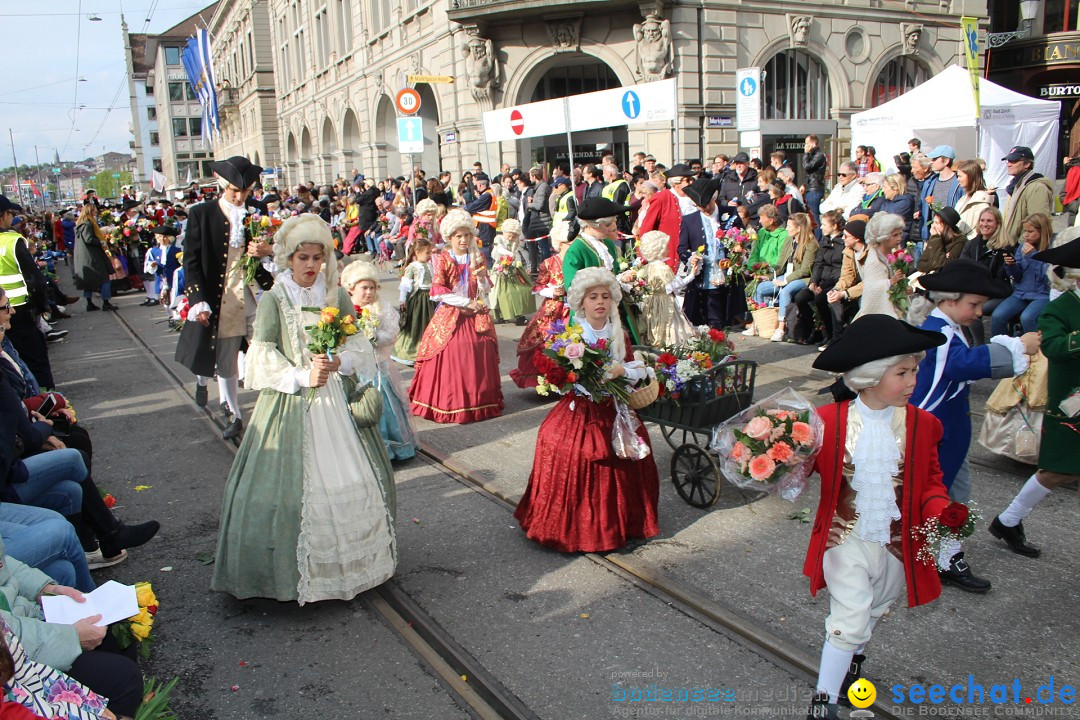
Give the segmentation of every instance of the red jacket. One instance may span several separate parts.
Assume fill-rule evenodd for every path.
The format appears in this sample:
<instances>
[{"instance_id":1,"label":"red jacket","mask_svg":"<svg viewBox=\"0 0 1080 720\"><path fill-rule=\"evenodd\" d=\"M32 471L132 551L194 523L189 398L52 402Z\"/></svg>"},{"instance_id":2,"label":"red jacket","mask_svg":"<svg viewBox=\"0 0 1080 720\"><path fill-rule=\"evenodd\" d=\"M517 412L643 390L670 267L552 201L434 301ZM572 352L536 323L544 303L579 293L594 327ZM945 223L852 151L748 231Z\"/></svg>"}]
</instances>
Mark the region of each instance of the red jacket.
<instances>
[{"instance_id":1,"label":"red jacket","mask_svg":"<svg viewBox=\"0 0 1080 720\"><path fill-rule=\"evenodd\" d=\"M929 603L941 594L941 586L936 567L915 560L918 549L910 530L930 518L939 516L951 501L941 480L942 476L938 461L937 448L943 433L941 422L931 414L912 405L907 405L907 444L904 455L901 514L903 557L908 595L908 607ZM811 595L826 586L822 562L841 487L848 412L850 401L828 405L817 410L825 423L824 444L815 461L815 471L821 476L822 490L803 571L810 579Z\"/></svg>"},{"instance_id":2,"label":"red jacket","mask_svg":"<svg viewBox=\"0 0 1080 720\"><path fill-rule=\"evenodd\" d=\"M1068 204L1080 198L1080 165L1073 165L1068 168L1065 185L1063 203Z\"/></svg>"},{"instance_id":3,"label":"red jacket","mask_svg":"<svg viewBox=\"0 0 1080 720\"><path fill-rule=\"evenodd\" d=\"M651 197L645 215L640 224L639 231L640 235L653 230L659 230L667 234L669 238L667 258L665 262L673 271L677 271L679 262L678 247L681 228L682 211L678 199L670 189L665 188Z\"/></svg>"}]
</instances>

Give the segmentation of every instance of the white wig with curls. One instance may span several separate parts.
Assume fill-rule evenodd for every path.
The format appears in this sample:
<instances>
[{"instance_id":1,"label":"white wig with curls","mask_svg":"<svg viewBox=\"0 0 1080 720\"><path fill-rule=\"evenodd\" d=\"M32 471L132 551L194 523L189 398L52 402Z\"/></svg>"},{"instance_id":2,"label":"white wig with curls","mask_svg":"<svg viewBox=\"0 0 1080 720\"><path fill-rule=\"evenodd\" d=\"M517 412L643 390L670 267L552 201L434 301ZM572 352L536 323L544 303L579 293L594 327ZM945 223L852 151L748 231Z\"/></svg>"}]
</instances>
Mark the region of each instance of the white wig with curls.
<instances>
[{"instance_id":1,"label":"white wig with curls","mask_svg":"<svg viewBox=\"0 0 1080 720\"><path fill-rule=\"evenodd\" d=\"M328 224L315 214L302 214L286 219L275 234L273 247L275 264L283 271L288 271L291 257L302 245L309 244L322 245L325 253L323 270L328 291L337 285L337 262L334 253L335 248Z\"/></svg>"},{"instance_id":2,"label":"white wig with curls","mask_svg":"<svg viewBox=\"0 0 1080 720\"><path fill-rule=\"evenodd\" d=\"M442 237L448 239L455 232L459 230L466 230L475 238L477 233L475 223L469 213L463 210L456 208L451 210L442 218L439 228Z\"/></svg>"},{"instance_id":3,"label":"white wig with curls","mask_svg":"<svg viewBox=\"0 0 1080 720\"><path fill-rule=\"evenodd\" d=\"M641 236L640 243L641 252L645 260L649 262L666 259L669 242L670 239L668 234L658 230L653 230L645 233Z\"/></svg>"},{"instance_id":4,"label":"white wig with curls","mask_svg":"<svg viewBox=\"0 0 1080 720\"><path fill-rule=\"evenodd\" d=\"M415 215L422 215L429 212L437 214L439 205L429 198L424 198L417 202L415 209Z\"/></svg>"},{"instance_id":5,"label":"white wig with curls","mask_svg":"<svg viewBox=\"0 0 1080 720\"><path fill-rule=\"evenodd\" d=\"M592 287L605 286L610 291L612 302L608 317L612 326L610 343L613 357L620 362L625 358L625 344L619 310L619 303L622 298L622 291L619 283L611 271L601 267L589 267L581 270L576 273L569 289L567 300L571 309L576 313L583 313L583 302L586 294ZM583 317L577 321L584 326L585 322Z\"/></svg>"},{"instance_id":6,"label":"white wig with curls","mask_svg":"<svg viewBox=\"0 0 1080 720\"><path fill-rule=\"evenodd\" d=\"M881 383L882 378L888 369L894 365L903 361L908 358L915 358L918 363L925 357L925 352L901 355L877 359L856 367L842 374L844 382L847 387L856 392L874 387Z\"/></svg>"},{"instance_id":7,"label":"white wig with curls","mask_svg":"<svg viewBox=\"0 0 1080 720\"><path fill-rule=\"evenodd\" d=\"M354 260L347 264L340 274L340 284L346 291L350 291L357 284L365 280L373 282L376 288L381 287L378 270L372 263L359 260Z\"/></svg>"}]
</instances>

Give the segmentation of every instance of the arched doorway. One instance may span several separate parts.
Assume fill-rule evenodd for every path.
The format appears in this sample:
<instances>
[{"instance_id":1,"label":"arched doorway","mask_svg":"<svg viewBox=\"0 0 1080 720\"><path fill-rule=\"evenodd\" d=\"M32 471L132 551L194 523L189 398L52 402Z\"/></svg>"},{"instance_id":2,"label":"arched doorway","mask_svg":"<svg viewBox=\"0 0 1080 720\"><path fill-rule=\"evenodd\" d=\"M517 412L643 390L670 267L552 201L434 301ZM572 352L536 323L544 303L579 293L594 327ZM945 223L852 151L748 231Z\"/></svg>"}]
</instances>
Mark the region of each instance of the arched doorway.
<instances>
[{"instance_id":1,"label":"arched doorway","mask_svg":"<svg viewBox=\"0 0 1080 720\"><path fill-rule=\"evenodd\" d=\"M584 53L568 53L559 55L553 64L542 65L537 71L535 78L529 78L523 85L519 102L524 104L619 87L623 84L612 69L604 62ZM573 133L573 147L574 164L598 163L605 153L613 153L620 167L625 167L629 158L628 132L625 125ZM565 163L568 158L566 135L551 135L519 141L522 154L529 164L539 165Z\"/></svg>"},{"instance_id":2,"label":"arched doorway","mask_svg":"<svg viewBox=\"0 0 1080 720\"><path fill-rule=\"evenodd\" d=\"M929 79L930 74L927 68L912 57L898 57L890 61L882 67L874 84L868 106L875 107L896 98Z\"/></svg>"},{"instance_id":3,"label":"arched doorway","mask_svg":"<svg viewBox=\"0 0 1080 720\"><path fill-rule=\"evenodd\" d=\"M403 166L398 146L398 139L396 117L396 112L389 97L382 95L378 101L375 114L376 122L376 142L379 149L374 172L375 176L384 176L388 174L397 175L402 174Z\"/></svg>"},{"instance_id":4,"label":"arched doorway","mask_svg":"<svg viewBox=\"0 0 1080 720\"><path fill-rule=\"evenodd\" d=\"M299 160L299 152L296 137L291 131L287 136L286 151L286 164L288 171L288 180L292 185L298 182L296 178L301 172L301 166Z\"/></svg>"},{"instance_id":5,"label":"arched doorway","mask_svg":"<svg viewBox=\"0 0 1080 720\"><path fill-rule=\"evenodd\" d=\"M299 171L300 173L299 183L305 183L312 179L314 150L310 132L307 127L304 127L301 134Z\"/></svg>"},{"instance_id":6,"label":"arched doorway","mask_svg":"<svg viewBox=\"0 0 1080 720\"><path fill-rule=\"evenodd\" d=\"M338 141L336 131L330 118L326 117L322 123L321 140L321 176L318 182L328 182L342 172L338 166Z\"/></svg>"},{"instance_id":7,"label":"arched doorway","mask_svg":"<svg viewBox=\"0 0 1080 720\"><path fill-rule=\"evenodd\" d=\"M751 154L759 153L763 162L768 166L772 152L781 151L786 155L786 163L796 170L798 183L804 182L800 162L806 135L817 134L822 147L829 148L828 140L837 136L837 122L831 118L832 94L828 72L822 62L811 53L803 50L782 50L771 57L762 67L761 90L762 101L761 126L761 147L750 148Z\"/></svg>"},{"instance_id":8,"label":"arched doorway","mask_svg":"<svg viewBox=\"0 0 1080 720\"><path fill-rule=\"evenodd\" d=\"M418 166L424 170L428 178L436 177L441 170L440 138L437 129L439 122L439 112L436 97L430 85L421 83L414 87L421 99L421 106L417 114L423 121L424 152L413 156L413 166ZM404 172L405 177L411 177L410 172Z\"/></svg>"}]
</instances>

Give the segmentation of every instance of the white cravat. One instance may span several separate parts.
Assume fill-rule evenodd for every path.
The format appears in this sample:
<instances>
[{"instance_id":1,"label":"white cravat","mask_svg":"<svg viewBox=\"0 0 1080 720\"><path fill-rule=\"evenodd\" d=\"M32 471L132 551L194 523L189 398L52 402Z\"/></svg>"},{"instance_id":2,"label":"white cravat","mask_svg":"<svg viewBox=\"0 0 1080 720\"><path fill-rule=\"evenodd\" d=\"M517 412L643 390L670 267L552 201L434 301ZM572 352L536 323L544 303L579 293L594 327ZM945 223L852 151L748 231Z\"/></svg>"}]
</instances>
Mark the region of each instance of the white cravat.
<instances>
[{"instance_id":1,"label":"white cravat","mask_svg":"<svg viewBox=\"0 0 1080 720\"><path fill-rule=\"evenodd\" d=\"M895 409L890 407L880 410L872 410L858 398L853 402L862 421L862 429L851 457L854 469L851 486L856 492L855 504L858 515L855 531L865 541L887 545L891 538L891 522L901 518L896 502L893 479L898 472L901 456L892 427L892 419Z\"/></svg>"},{"instance_id":2,"label":"white cravat","mask_svg":"<svg viewBox=\"0 0 1080 720\"><path fill-rule=\"evenodd\" d=\"M243 229L243 223L247 213L247 207L239 207L221 199L219 206L225 214L230 224L230 229L229 246L235 248L240 248L245 247Z\"/></svg>"}]
</instances>

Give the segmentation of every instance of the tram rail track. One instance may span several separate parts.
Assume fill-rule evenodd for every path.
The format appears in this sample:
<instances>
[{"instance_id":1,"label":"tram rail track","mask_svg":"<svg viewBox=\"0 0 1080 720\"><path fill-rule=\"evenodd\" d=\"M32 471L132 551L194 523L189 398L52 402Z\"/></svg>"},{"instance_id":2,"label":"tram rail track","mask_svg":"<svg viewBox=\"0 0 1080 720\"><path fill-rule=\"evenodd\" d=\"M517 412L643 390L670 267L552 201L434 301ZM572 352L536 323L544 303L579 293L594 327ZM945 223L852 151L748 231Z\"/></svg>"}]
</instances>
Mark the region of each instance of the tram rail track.
<instances>
[{"instance_id":1,"label":"tram rail track","mask_svg":"<svg viewBox=\"0 0 1080 720\"><path fill-rule=\"evenodd\" d=\"M393 581L362 595L365 601L474 715L483 720L540 720L536 715L448 633ZM670 607L757 654L772 664L805 681L808 689L816 682L817 661L803 649L715 600L699 589L678 579L627 551L608 553L584 553L586 558L662 601ZM519 500L499 490L480 473L422 441L417 449L421 458L467 488L483 495L512 513ZM186 384L119 312L115 317L152 362L194 402ZM900 720L891 707L876 702L869 708L879 719ZM200 409L216 429L223 429L221 416L208 406ZM217 440L229 446L235 452L237 444L216 436Z\"/></svg>"}]
</instances>

